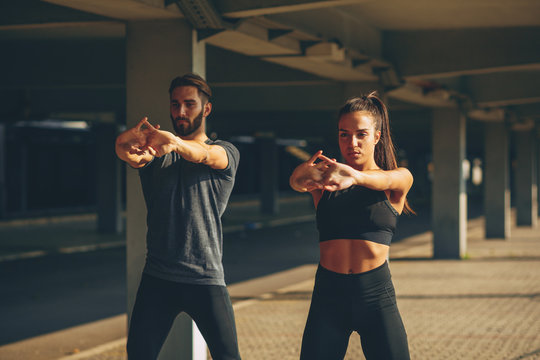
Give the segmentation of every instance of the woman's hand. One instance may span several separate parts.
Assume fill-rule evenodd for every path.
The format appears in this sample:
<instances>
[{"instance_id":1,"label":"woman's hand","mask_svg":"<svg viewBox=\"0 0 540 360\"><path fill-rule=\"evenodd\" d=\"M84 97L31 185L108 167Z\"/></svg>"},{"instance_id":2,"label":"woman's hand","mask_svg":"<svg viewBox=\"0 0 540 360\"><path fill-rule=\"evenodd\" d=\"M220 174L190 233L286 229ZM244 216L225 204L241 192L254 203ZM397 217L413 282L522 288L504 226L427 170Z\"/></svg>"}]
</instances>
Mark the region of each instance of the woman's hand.
<instances>
[{"instance_id":1,"label":"woman's hand","mask_svg":"<svg viewBox=\"0 0 540 360\"><path fill-rule=\"evenodd\" d=\"M290 184L293 189L300 192L311 192L311 191L323 189L322 181L323 179L323 174L327 165L322 161L316 164L315 161L322 155L322 151L318 151L307 161L299 165L293 172L290 178Z\"/></svg>"},{"instance_id":2,"label":"woman's hand","mask_svg":"<svg viewBox=\"0 0 540 360\"><path fill-rule=\"evenodd\" d=\"M323 189L329 191L335 191L345 189L357 184L358 171L348 165L338 162L334 159L331 159L321 154L318 157L324 165L324 171L322 175L322 181Z\"/></svg>"}]
</instances>

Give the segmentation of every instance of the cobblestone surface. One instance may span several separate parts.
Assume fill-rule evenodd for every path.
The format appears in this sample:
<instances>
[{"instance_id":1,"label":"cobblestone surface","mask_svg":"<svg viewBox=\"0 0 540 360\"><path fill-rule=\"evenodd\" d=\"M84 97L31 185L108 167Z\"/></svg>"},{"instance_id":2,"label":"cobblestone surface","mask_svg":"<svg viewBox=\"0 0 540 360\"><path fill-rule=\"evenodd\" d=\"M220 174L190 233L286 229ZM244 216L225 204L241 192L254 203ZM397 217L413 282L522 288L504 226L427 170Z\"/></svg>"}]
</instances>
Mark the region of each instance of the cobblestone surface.
<instances>
[{"instance_id":1,"label":"cobblestone surface","mask_svg":"<svg viewBox=\"0 0 540 360\"><path fill-rule=\"evenodd\" d=\"M398 295L398 302L408 333L412 359L540 359L540 283L537 278L540 273L540 260L510 260L480 261L420 261L392 262L391 266ZM240 345L245 359L298 359L300 341L309 305L309 287L305 286L304 298L295 294L296 299L289 299L285 296L276 296L237 311ZM351 336L346 359L362 359L359 336Z\"/></svg>"},{"instance_id":2,"label":"cobblestone surface","mask_svg":"<svg viewBox=\"0 0 540 360\"><path fill-rule=\"evenodd\" d=\"M469 239L468 260L438 260L420 259L429 255L431 245L425 241L412 241L415 251L409 251L405 243L398 247L396 259L391 260L390 264L398 298L398 303L407 331L412 359L476 359L497 360L540 359L540 230L516 229L511 240L484 240L481 233L474 233ZM235 303L235 308L240 348L244 360L278 360L298 359L302 333L308 311L313 281L309 280L268 295L264 298ZM125 352L119 347L101 354L79 358L91 360L125 360ZM345 359L364 359L358 335L352 334ZM400 258L399 251L406 251L406 256Z\"/></svg>"}]
</instances>

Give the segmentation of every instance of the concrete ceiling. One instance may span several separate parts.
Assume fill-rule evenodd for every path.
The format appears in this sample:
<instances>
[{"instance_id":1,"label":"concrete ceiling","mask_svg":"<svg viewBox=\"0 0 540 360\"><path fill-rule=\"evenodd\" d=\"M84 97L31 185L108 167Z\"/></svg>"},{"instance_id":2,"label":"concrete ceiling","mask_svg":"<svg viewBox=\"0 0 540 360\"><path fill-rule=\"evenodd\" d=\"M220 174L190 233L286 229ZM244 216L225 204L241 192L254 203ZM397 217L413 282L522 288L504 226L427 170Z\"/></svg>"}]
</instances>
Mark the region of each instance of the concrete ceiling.
<instances>
[{"instance_id":1,"label":"concrete ceiling","mask_svg":"<svg viewBox=\"0 0 540 360\"><path fill-rule=\"evenodd\" d=\"M211 29L199 27L199 35L210 45L272 64L309 74L312 78L289 76L275 80L281 86L300 81L305 85L330 82L359 88L378 82L391 98L421 106L465 106L480 120L500 120L502 111L512 111L521 116L539 119L540 41L540 0L454 0L450 1L410 0L199 0L198 4L220 22ZM121 38L125 37L124 22L129 21L180 18L185 17L180 8L189 2L180 0L21 0L4 3L0 18L0 40L55 38ZM223 79L217 86L248 87L262 84L248 80L232 85L233 80Z\"/></svg>"},{"instance_id":2,"label":"concrete ceiling","mask_svg":"<svg viewBox=\"0 0 540 360\"><path fill-rule=\"evenodd\" d=\"M339 10L357 19L361 19L382 30L416 30L493 28L508 27L540 26L540 3L536 0L458 0L444 1L422 0L407 1L397 0L386 0L382 1L370 0L351 6L343 6Z\"/></svg>"}]
</instances>

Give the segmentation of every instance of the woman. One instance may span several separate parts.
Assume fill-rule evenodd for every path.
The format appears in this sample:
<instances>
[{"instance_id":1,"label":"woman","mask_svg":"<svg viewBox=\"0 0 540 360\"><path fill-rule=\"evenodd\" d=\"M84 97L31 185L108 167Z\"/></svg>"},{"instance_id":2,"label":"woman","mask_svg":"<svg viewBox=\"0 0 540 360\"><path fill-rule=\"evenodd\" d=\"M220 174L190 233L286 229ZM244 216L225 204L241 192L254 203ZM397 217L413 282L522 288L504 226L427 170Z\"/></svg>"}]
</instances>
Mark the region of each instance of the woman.
<instances>
[{"instance_id":1,"label":"woman","mask_svg":"<svg viewBox=\"0 0 540 360\"><path fill-rule=\"evenodd\" d=\"M351 99L340 109L338 126L339 130L339 148L346 163L340 163L317 152L311 159L296 168L290 178L291 187L298 192L311 192L317 211L317 225L320 236L320 261L316 276L311 305L302 341L301 359L342 359L345 355L351 333L356 330L361 338L362 348L367 359L410 359L406 333L396 303L395 294L387 261L391 241L400 212L413 213L405 198L412 185L413 177L407 169L397 167L394 148L389 130L389 121L386 107L374 92L366 96Z\"/></svg>"}]
</instances>

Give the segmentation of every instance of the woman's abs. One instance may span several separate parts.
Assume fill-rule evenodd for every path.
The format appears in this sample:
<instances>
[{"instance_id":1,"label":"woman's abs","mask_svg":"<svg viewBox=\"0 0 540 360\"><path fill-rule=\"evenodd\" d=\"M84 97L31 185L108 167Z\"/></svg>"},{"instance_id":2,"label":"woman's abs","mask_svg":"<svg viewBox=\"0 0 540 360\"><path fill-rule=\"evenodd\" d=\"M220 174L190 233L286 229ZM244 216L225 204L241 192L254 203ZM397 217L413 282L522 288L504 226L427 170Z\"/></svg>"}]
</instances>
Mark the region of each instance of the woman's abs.
<instances>
[{"instance_id":1,"label":"woman's abs","mask_svg":"<svg viewBox=\"0 0 540 360\"><path fill-rule=\"evenodd\" d=\"M346 274L353 274L365 272L376 268L380 266L386 261L389 250L389 246L365 240L349 239L335 239L318 243L320 246L320 264L325 268L334 272Z\"/></svg>"}]
</instances>

